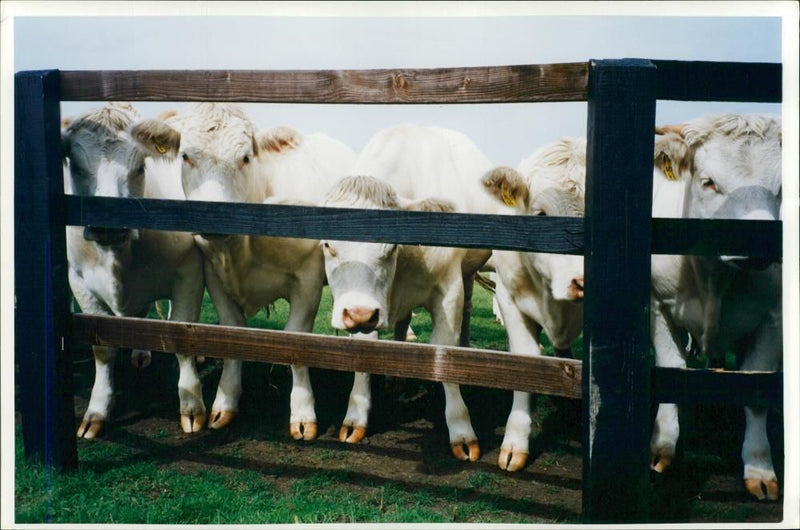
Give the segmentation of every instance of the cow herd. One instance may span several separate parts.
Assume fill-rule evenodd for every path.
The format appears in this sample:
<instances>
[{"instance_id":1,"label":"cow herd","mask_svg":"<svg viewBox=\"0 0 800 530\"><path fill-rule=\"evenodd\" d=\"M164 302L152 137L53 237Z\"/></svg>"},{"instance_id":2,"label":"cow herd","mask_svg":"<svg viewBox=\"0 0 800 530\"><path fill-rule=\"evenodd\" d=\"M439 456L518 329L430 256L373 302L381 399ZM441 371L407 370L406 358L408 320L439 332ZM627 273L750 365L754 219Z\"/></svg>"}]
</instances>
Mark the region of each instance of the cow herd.
<instances>
[{"instance_id":1,"label":"cow herd","mask_svg":"<svg viewBox=\"0 0 800 530\"><path fill-rule=\"evenodd\" d=\"M332 327L347 331L353 339L377 337L379 328L404 331L415 308L425 308L432 318L432 344L458 345L473 276L480 270L496 274L496 305L508 334L510 352L540 356L540 333L544 331L558 353L566 356L582 329L583 261L581 256L259 236L67 227L70 287L83 312L123 316L143 316L158 299L170 299L169 320L197 322L204 291L208 292L223 325L245 326L248 316L282 298L291 307L285 330L311 332L325 284L333 297ZM66 193L85 195L520 215L583 216L586 140L567 138L539 148L515 168L494 165L465 134L444 128L401 125L378 132L359 153L323 134L305 134L283 125L261 131L237 105L203 103L143 120L130 104L113 103L63 123L64 171ZM692 351L714 359L736 351L743 370L774 371L782 365L781 265L742 257L652 256L651 331L657 366L684 367ZM681 125L655 129L653 215L663 217L781 219L781 119L761 115L706 115ZM184 432L224 428L236 418L242 389L242 361L226 359L210 412L206 410L193 352L176 352L180 370L178 385L181 425ZM766 433L766 409L745 407L746 430L742 451L744 487L754 498L776 500L780 493ZM112 408L114 348L94 346L95 383L77 436L92 439L101 432ZM531 428L530 394L515 391L497 465L513 472L526 466ZM466 461L480 459L480 445L458 385L444 383L445 415L453 457ZM318 435L315 405L308 367L293 365L289 432L295 440L312 440ZM371 403L369 373L356 373L339 435L341 442L357 443L366 437ZM677 405L661 404L656 415L651 442L652 469L663 473L672 463L679 434ZM135 359L146 362L150 352L135 352Z\"/></svg>"}]
</instances>

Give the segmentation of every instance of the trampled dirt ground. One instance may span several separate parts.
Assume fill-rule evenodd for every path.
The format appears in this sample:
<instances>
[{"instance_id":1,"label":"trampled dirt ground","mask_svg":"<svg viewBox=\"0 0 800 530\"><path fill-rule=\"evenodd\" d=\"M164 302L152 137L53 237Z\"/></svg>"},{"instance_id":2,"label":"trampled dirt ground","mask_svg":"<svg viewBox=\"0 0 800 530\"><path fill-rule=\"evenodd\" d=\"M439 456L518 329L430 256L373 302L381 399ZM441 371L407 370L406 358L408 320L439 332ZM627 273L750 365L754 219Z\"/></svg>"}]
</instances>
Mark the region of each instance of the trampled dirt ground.
<instances>
[{"instance_id":1,"label":"trampled dirt ground","mask_svg":"<svg viewBox=\"0 0 800 530\"><path fill-rule=\"evenodd\" d=\"M462 387L482 449L482 459L473 463L456 462L450 455L443 414L444 402L440 384L373 377L373 406L367 439L358 445L341 444L337 437L352 379L350 374L312 369L320 436L312 442L296 442L288 436L288 393L290 381L288 367L246 364L240 415L228 429L187 435L180 430L175 387L177 368L172 355L155 355L153 365L144 370L133 370L122 355L117 371L119 383L116 416L103 436L106 441L133 445L179 471L242 469L256 470L289 488L292 480L324 470L341 477L340 488L388 484L407 490L426 490L432 497L455 488L467 499L480 497L509 518L533 523L580 522L582 460L578 403L538 396L529 463L524 470L510 474L497 468L498 451L511 400L511 392ZM684 458L670 474L653 478L655 500L652 510L654 522L779 522L782 518L783 503L750 502L742 488L739 454L743 426L742 411L728 408L686 410L683 423ZM93 375L93 363L87 358L76 363L76 423L84 412ZM202 369L207 405L213 397L221 366L217 360L208 359ZM770 433L772 441L781 437L779 420ZM441 502L442 513L448 513L447 502Z\"/></svg>"}]
</instances>

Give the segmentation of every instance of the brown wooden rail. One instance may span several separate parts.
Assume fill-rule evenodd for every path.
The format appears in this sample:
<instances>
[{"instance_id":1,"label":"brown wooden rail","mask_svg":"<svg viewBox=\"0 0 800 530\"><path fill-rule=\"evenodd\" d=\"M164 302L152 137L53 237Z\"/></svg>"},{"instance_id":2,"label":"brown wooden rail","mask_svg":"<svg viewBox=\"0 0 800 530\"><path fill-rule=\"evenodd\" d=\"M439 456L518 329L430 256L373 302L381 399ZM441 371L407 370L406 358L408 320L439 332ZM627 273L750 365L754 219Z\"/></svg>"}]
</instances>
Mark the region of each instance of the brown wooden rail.
<instances>
[{"instance_id":1,"label":"brown wooden rail","mask_svg":"<svg viewBox=\"0 0 800 530\"><path fill-rule=\"evenodd\" d=\"M538 356L523 356L497 351L391 341L359 340L342 337L205 324L173 322L150 319L74 314L71 343L129 347L167 352L185 352L197 355L284 364L302 365L341 371L360 371L369 373L498 388L522 390L577 399L581 398L581 361Z\"/></svg>"},{"instance_id":2,"label":"brown wooden rail","mask_svg":"<svg viewBox=\"0 0 800 530\"><path fill-rule=\"evenodd\" d=\"M194 101L285 103L346 103L377 104L416 103L436 104L447 103L489 103L587 101L588 62L555 64L425 69L316 70L249 71L245 70L61 71L61 101Z\"/></svg>"}]
</instances>

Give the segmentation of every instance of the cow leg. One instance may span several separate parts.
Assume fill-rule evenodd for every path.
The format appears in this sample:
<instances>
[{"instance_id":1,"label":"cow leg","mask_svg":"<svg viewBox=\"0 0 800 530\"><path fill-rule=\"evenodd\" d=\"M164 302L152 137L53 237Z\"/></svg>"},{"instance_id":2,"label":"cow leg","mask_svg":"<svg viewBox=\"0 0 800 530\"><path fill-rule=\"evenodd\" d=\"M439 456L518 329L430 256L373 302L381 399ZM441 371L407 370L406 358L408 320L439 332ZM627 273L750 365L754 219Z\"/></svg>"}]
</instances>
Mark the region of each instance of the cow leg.
<instances>
[{"instance_id":1,"label":"cow leg","mask_svg":"<svg viewBox=\"0 0 800 530\"><path fill-rule=\"evenodd\" d=\"M105 421L109 417L113 402L113 371L117 349L100 346L94 346L93 351L95 362L95 378L88 406L77 432L77 436L89 439L94 438L102 431Z\"/></svg>"},{"instance_id":2,"label":"cow leg","mask_svg":"<svg viewBox=\"0 0 800 530\"><path fill-rule=\"evenodd\" d=\"M470 325L472 310L472 300L474 284L474 274L468 274L463 276L464 298L461 326L459 341L459 345L463 347L470 347Z\"/></svg>"},{"instance_id":3,"label":"cow leg","mask_svg":"<svg viewBox=\"0 0 800 530\"><path fill-rule=\"evenodd\" d=\"M513 472L524 468L527 462L529 451L529 442L531 429L530 392L514 391L512 406L507 422L498 460L498 466L502 469ZM541 329L535 322L523 315L510 298L502 283L497 281L495 299L498 305L499 312L507 329L509 344L509 351L516 354L529 355L541 355L538 339Z\"/></svg>"},{"instance_id":4,"label":"cow leg","mask_svg":"<svg viewBox=\"0 0 800 530\"><path fill-rule=\"evenodd\" d=\"M444 283L445 286L435 293L428 308L432 319L432 326L431 343L451 346L456 345L459 339L464 301L464 292L460 272L458 280ZM461 394L459 385L452 383L443 383L445 399L445 417L448 428L452 455L460 460L477 461L480 457L480 447L471 423L469 412Z\"/></svg>"},{"instance_id":5,"label":"cow leg","mask_svg":"<svg viewBox=\"0 0 800 530\"><path fill-rule=\"evenodd\" d=\"M371 407L370 374L363 372L355 372L353 386L349 397L347 410L339 434L339 441L349 443L357 443L365 438L369 412ZM378 331L366 334L355 333L350 336L356 340L371 339L378 340Z\"/></svg>"},{"instance_id":6,"label":"cow leg","mask_svg":"<svg viewBox=\"0 0 800 530\"><path fill-rule=\"evenodd\" d=\"M661 403L658 407L650 443L651 461L651 469L659 473L666 471L671 465L675 457L680 428L678 405L670 403ZM651 304L651 333L655 354L655 363L658 367L681 368L686 369L686 364L678 332L671 329L657 301L653 300Z\"/></svg>"},{"instance_id":7,"label":"cow leg","mask_svg":"<svg viewBox=\"0 0 800 530\"><path fill-rule=\"evenodd\" d=\"M95 377L88 406L77 432L77 436L89 439L94 438L102 431L105 422L110 414L113 403L113 384L114 362L118 349L101 346L93 346L93 354L95 362ZM82 278L74 269L70 268L68 272L69 284L74 297L82 311L88 314L111 314L108 308L103 305L98 299L94 297Z\"/></svg>"},{"instance_id":8,"label":"cow leg","mask_svg":"<svg viewBox=\"0 0 800 530\"><path fill-rule=\"evenodd\" d=\"M746 490L758 500L777 500L779 496L779 483L773 467L770 444L767 435L767 409L755 407L745 407L745 417L746 421L745 434L741 455L744 465L744 483ZM753 348L746 356L740 369L744 371L775 371L780 369L782 356L781 319L778 314L773 325L764 325L757 332Z\"/></svg>"},{"instance_id":9,"label":"cow leg","mask_svg":"<svg viewBox=\"0 0 800 530\"><path fill-rule=\"evenodd\" d=\"M318 429L315 408L314 396L308 366L291 365L293 383L290 398L290 435L297 440L312 440L316 438ZM289 300L290 306L290 313L284 331L306 332L310 333L313 329L314 320L318 309L322 291L322 276L320 270L320 277L313 280L301 281L299 288L292 293Z\"/></svg>"},{"instance_id":10,"label":"cow leg","mask_svg":"<svg viewBox=\"0 0 800 530\"><path fill-rule=\"evenodd\" d=\"M242 360L225 359L209 421L209 428L218 429L226 427L237 416L239 399L242 391L241 380ZM229 295L224 291L222 283L209 262L205 261L204 267L206 284L209 294L218 314L220 325L246 327L246 321L243 311Z\"/></svg>"},{"instance_id":11,"label":"cow leg","mask_svg":"<svg viewBox=\"0 0 800 530\"><path fill-rule=\"evenodd\" d=\"M173 285L169 316L169 321L188 322L197 322L200 315L204 289L202 257L198 249L193 247L185 262L178 270ZM207 418L206 410L202 395L202 386L196 367L194 356L176 352L179 368L178 389L182 430L187 433L197 432L203 429Z\"/></svg>"}]
</instances>

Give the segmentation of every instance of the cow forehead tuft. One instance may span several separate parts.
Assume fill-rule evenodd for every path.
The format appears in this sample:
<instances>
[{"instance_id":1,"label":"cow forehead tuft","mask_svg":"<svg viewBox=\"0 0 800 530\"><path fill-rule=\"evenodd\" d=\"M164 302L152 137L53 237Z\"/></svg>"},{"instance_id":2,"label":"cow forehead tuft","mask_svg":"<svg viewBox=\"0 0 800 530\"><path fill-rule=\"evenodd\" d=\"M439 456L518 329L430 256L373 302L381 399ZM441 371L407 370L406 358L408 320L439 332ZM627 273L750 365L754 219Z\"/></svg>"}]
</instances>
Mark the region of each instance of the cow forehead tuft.
<instances>
[{"instance_id":1,"label":"cow forehead tuft","mask_svg":"<svg viewBox=\"0 0 800 530\"><path fill-rule=\"evenodd\" d=\"M776 140L780 141L781 135L781 117L759 114L709 114L690 121L684 125L682 132L687 144L693 146L705 141L710 137L715 135L731 137L732 139L755 138L765 141Z\"/></svg>"},{"instance_id":2,"label":"cow forehead tuft","mask_svg":"<svg viewBox=\"0 0 800 530\"><path fill-rule=\"evenodd\" d=\"M564 138L540 148L519 164L519 171L528 180L528 184L533 193L542 188L551 187L574 193L579 197L583 197L585 185L586 140L582 138Z\"/></svg>"},{"instance_id":3,"label":"cow forehead tuft","mask_svg":"<svg viewBox=\"0 0 800 530\"><path fill-rule=\"evenodd\" d=\"M369 176L358 175L343 177L331 188L326 196L325 204L345 204L379 208L392 209L399 208L399 201L395 191L388 182Z\"/></svg>"},{"instance_id":4,"label":"cow forehead tuft","mask_svg":"<svg viewBox=\"0 0 800 530\"><path fill-rule=\"evenodd\" d=\"M129 103L111 103L99 108L88 112L73 120L65 132L68 136L73 134L79 130L85 130L94 133L99 133L111 136L116 136L116 134L127 129L134 121L140 118L138 113Z\"/></svg>"}]
</instances>

